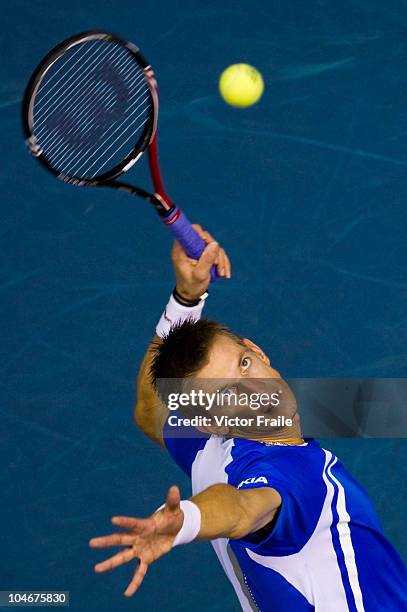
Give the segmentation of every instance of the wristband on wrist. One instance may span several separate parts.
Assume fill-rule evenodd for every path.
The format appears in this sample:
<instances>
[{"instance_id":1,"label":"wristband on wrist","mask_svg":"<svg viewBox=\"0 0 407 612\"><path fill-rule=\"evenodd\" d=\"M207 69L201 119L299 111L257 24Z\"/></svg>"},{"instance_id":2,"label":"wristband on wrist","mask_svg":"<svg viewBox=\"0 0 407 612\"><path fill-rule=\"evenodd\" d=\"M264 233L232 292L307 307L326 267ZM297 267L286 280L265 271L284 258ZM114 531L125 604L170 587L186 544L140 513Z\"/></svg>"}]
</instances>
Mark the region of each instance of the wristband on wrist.
<instances>
[{"instance_id":1,"label":"wristband on wrist","mask_svg":"<svg viewBox=\"0 0 407 612\"><path fill-rule=\"evenodd\" d=\"M201 512L199 507L195 503L188 500L180 500L180 506L184 516L183 524L175 538L172 547L183 544L188 544L196 538L201 528ZM163 504L154 512L159 512L165 508L165 504Z\"/></svg>"},{"instance_id":2,"label":"wristband on wrist","mask_svg":"<svg viewBox=\"0 0 407 612\"><path fill-rule=\"evenodd\" d=\"M156 334L161 338L165 337L170 331L173 326L186 320L197 321L201 318L202 311L205 303L205 300L208 294L204 293L201 297L196 305L190 306L184 305L178 302L172 294L156 328Z\"/></svg>"},{"instance_id":3,"label":"wristband on wrist","mask_svg":"<svg viewBox=\"0 0 407 612\"><path fill-rule=\"evenodd\" d=\"M184 515L184 519L183 524L180 530L177 534L173 543L173 547L183 544L187 544L196 539L201 527L201 512L199 507L195 503L188 500L181 500L180 505Z\"/></svg>"},{"instance_id":4,"label":"wristband on wrist","mask_svg":"<svg viewBox=\"0 0 407 612\"><path fill-rule=\"evenodd\" d=\"M172 294L174 298L179 304L190 307L198 305L201 300L201 297L193 300L190 300L184 297L178 292L176 287L174 287Z\"/></svg>"}]
</instances>

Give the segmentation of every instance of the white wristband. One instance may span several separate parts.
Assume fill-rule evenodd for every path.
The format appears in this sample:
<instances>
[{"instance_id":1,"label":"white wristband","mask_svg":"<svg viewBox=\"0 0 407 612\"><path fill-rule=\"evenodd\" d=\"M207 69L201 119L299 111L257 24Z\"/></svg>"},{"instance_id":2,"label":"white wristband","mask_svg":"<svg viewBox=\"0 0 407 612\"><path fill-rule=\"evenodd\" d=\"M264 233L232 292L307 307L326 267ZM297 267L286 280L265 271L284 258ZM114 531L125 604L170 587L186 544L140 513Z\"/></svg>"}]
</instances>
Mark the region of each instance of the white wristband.
<instances>
[{"instance_id":1,"label":"white wristband","mask_svg":"<svg viewBox=\"0 0 407 612\"><path fill-rule=\"evenodd\" d=\"M194 503L188 500L181 500L180 505L184 515L184 519L183 524L180 530L177 534L172 547L183 544L187 544L196 539L201 527L201 512L198 506Z\"/></svg>"},{"instance_id":2,"label":"white wristband","mask_svg":"<svg viewBox=\"0 0 407 612\"><path fill-rule=\"evenodd\" d=\"M181 500L180 503L181 510L183 511L184 517L183 524L176 536L173 543L173 547L183 544L187 544L194 540L200 531L201 523L201 511L197 505L189 500ZM158 512L164 508L166 504L163 504L154 512Z\"/></svg>"},{"instance_id":3,"label":"white wristband","mask_svg":"<svg viewBox=\"0 0 407 612\"><path fill-rule=\"evenodd\" d=\"M205 299L203 296L199 303L195 306L190 307L181 305L174 298L172 294L156 328L156 334L161 338L165 337L170 331L173 326L186 320L197 321L201 318L202 311L205 303Z\"/></svg>"}]
</instances>

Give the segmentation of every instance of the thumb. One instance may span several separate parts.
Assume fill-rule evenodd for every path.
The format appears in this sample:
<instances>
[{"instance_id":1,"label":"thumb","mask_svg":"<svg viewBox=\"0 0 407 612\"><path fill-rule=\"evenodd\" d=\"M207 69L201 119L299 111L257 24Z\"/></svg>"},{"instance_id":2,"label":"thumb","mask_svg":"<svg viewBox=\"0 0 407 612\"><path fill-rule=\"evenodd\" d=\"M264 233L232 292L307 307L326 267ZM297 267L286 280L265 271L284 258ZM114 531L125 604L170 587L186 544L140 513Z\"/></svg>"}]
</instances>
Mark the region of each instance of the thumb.
<instances>
[{"instance_id":1,"label":"thumb","mask_svg":"<svg viewBox=\"0 0 407 612\"><path fill-rule=\"evenodd\" d=\"M200 279L204 280L210 272L210 270L215 263L216 260L219 255L219 244L215 241L208 244L204 250L196 266L194 271L194 275Z\"/></svg>"},{"instance_id":2,"label":"thumb","mask_svg":"<svg viewBox=\"0 0 407 612\"><path fill-rule=\"evenodd\" d=\"M174 485L169 488L167 495L166 501L165 505L168 510L173 511L177 510L179 508L180 504L180 493L179 488L175 485Z\"/></svg>"}]
</instances>

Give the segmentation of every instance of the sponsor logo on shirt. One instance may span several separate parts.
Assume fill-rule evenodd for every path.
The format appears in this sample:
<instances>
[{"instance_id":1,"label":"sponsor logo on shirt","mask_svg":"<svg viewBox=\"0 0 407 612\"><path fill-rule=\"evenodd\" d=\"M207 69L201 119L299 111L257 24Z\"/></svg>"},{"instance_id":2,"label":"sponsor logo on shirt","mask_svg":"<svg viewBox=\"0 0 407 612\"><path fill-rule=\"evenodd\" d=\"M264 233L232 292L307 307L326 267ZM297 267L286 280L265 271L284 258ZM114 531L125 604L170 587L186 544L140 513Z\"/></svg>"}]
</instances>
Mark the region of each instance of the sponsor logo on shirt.
<instances>
[{"instance_id":1,"label":"sponsor logo on shirt","mask_svg":"<svg viewBox=\"0 0 407 612\"><path fill-rule=\"evenodd\" d=\"M254 484L259 483L268 484L268 480L265 476L261 476L259 477L254 477L248 478L240 482L238 486L237 487L239 490L243 485Z\"/></svg>"}]
</instances>

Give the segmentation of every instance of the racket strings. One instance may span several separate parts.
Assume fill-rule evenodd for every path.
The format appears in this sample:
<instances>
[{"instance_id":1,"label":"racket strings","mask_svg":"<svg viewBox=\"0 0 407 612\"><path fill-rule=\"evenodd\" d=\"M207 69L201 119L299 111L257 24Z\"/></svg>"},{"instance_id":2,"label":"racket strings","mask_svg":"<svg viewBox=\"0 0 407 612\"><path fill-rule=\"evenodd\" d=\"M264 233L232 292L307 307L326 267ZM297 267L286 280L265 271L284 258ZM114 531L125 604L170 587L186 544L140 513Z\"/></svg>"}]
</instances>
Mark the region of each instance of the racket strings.
<instances>
[{"instance_id":1,"label":"racket strings","mask_svg":"<svg viewBox=\"0 0 407 612\"><path fill-rule=\"evenodd\" d=\"M109 110L114 104L116 99L115 92L109 85L102 81L94 81L84 86L85 95L75 104L62 105L59 109L63 115L68 116L72 124L71 127L67 127L65 134L67 136L83 129L83 125L91 116L93 110L96 114L101 99L103 97L105 110ZM53 146L57 140L61 138L60 130L56 129L52 129L52 125L49 120L46 126L36 133L37 139L42 147L46 147L49 153L53 152ZM144 75L138 72L133 80L129 81L129 86L133 87L144 79ZM104 96L98 94L100 89L107 89L107 95ZM49 134L44 134L46 130ZM70 146L67 141L66 146Z\"/></svg>"},{"instance_id":2,"label":"racket strings","mask_svg":"<svg viewBox=\"0 0 407 612\"><path fill-rule=\"evenodd\" d=\"M115 42L99 41L81 43L78 49L70 49L48 69L39 86L33 112L33 132L46 159L58 172L80 178L92 178L118 164L135 148L141 135L140 131L153 114L151 92L142 67L128 49Z\"/></svg>"},{"instance_id":3,"label":"racket strings","mask_svg":"<svg viewBox=\"0 0 407 612\"><path fill-rule=\"evenodd\" d=\"M65 167L64 173L72 173L74 169L76 174L80 172L80 165L83 158L89 159L93 154L97 154L102 147L107 147L110 137L117 132L121 125L120 123L112 133L111 131L113 126L108 127L102 135L104 140L100 146L91 153L90 150L94 144L92 138L91 125L81 132L81 140L84 148L78 150L69 145L70 143L64 145L66 139L62 139L62 146L52 152L49 157L53 164ZM136 111L142 103L147 102L149 96L145 96L141 101L137 94L140 89L140 86L135 94L136 98L136 102L140 102L135 108L131 108L132 112ZM128 120L126 119L121 123L125 123Z\"/></svg>"},{"instance_id":4,"label":"racket strings","mask_svg":"<svg viewBox=\"0 0 407 612\"><path fill-rule=\"evenodd\" d=\"M97 112L97 109L100 108L100 99L103 98L104 107L106 111L110 110L116 102L116 95L114 90L104 82L96 82L88 85L87 96L81 104L68 108L70 118L72 122L72 126L67 128L66 134L82 128L86 118L91 116L93 112ZM47 140L42 140L42 144L52 149L52 144L56 137L60 136L60 131L52 129ZM129 87L133 88L139 85L140 81L144 81L144 75L137 74L133 79L128 82ZM99 90L108 87L107 95L103 96L99 95ZM53 126L48 126L49 128Z\"/></svg>"},{"instance_id":5,"label":"racket strings","mask_svg":"<svg viewBox=\"0 0 407 612\"><path fill-rule=\"evenodd\" d=\"M82 56L78 58L76 62L67 68L67 66L71 63L73 58L77 56L82 50L80 46L72 54L68 54L65 60L53 74L48 78L47 82L48 88L46 93L47 93L48 99L49 97L51 93L59 83L63 80L66 82L67 76L74 68L78 63L83 62L83 58L90 53L93 46L89 45L87 50ZM61 73L63 69L66 69L63 75L51 86L50 85L57 75ZM94 42L93 49L98 45ZM56 93L50 98L53 99ZM94 50L93 56L96 52L95 48ZM48 102L51 100L49 98Z\"/></svg>"},{"instance_id":6,"label":"racket strings","mask_svg":"<svg viewBox=\"0 0 407 612\"><path fill-rule=\"evenodd\" d=\"M124 126L127 121L127 117L117 126L110 126L102 135L104 140L89 156L86 151L77 153L72 159L71 154L66 158L59 159L57 164L68 163L69 164L66 169L67 173L72 173L75 169L75 175L83 173L83 166L81 162L85 159L89 161L97 154L99 153L97 160L92 164L92 168L105 152L111 149L111 148L122 136L146 111L145 107L125 128ZM130 111L133 113L139 109L142 104L148 102L148 95L146 95L141 101L138 95L132 106L138 104ZM147 115L144 122L142 119L130 135L130 138L143 126L148 117ZM118 135L110 145L109 143L110 138L114 136L123 126L124 128ZM121 141L120 148L125 143ZM72 166L73 162L75 162L75 167ZM112 131L110 130L114 127L116 128ZM99 152L103 149L103 154ZM87 171L83 174L87 176ZM126 138L126 143L129 141Z\"/></svg>"},{"instance_id":7,"label":"racket strings","mask_svg":"<svg viewBox=\"0 0 407 612\"><path fill-rule=\"evenodd\" d=\"M82 83L86 79L91 75L93 71L107 59L113 59L120 49L115 49L113 54L109 57L109 49L105 49L101 52L100 44L96 46L93 53L83 62L83 58L88 55L88 48L84 53L60 78L51 89L51 90L62 81L62 85L49 97L50 90L48 88L49 81L47 80L42 86L41 92L37 99L35 113L41 113L45 116L50 113L60 102L62 96L77 94L77 89ZM75 72L68 78L66 77L79 62L79 65ZM38 126L43 122L39 119ZM96 59L89 61L96 56ZM65 67L68 62L65 62Z\"/></svg>"},{"instance_id":8,"label":"racket strings","mask_svg":"<svg viewBox=\"0 0 407 612\"><path fill-rule=\"evenodd\" d=\"M82 165L78 172L88 177L91 170L100 161L98 168L89 176L94 179L107 165L113 158L117 152L116 148L107 159L103 160L103 157L108 150L109 150L122 138L123 134L128 128L118 135L116 139L106 148L103 151L91 165L84 170ZM125 140L121 140L120 145L120 150L127 145L127 144L144 125L148 119L148 117L143 120L144 121L139 122L136 128ZM133 123L140 117L145 113L145 108L142 112L137 115ZM90 161L88 158L86 161Z\"/></svg>"},{"instance_id":9,"label":"racket strings","mask_svg":"<svg viewBox=\"0 0 407 612\"><path fill-rule=\"evenodd\" d=\"M100 85L107 86L103 81L91 81L92 82L87 81L75 95L71 103L64 103L56 110L62 110L65 112L69 112L72 117L73 113L78 109L86 112L86 105L92 96L94 87L98 88ZM37 133L37 137L40 137L48 127L45 120L44 124ZM109 87L110 96L112 96L114 92ZM125 64L129 64L131 61L129 58ZM93 99L93 103L96 104L96 100ZM140 76L139 72L136 76Z\"/></svg>"}]
</instances>

